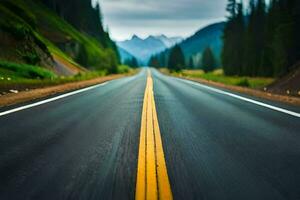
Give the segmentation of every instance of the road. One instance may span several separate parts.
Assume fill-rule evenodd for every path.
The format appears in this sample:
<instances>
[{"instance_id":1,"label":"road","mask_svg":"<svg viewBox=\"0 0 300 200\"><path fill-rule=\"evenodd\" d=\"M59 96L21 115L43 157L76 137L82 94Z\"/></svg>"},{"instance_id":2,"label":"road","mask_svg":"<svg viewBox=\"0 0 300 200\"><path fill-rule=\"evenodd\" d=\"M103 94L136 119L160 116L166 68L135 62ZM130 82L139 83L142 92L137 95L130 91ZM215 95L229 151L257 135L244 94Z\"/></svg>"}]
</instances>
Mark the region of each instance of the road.
<instances>
[{"instance_id":1,"label":"road","mask_svg":"<svg viewBox=\"0 0 300 200\"><path fill-rule=\"evenodd\" d=\"M0 199L124 199L135 199L140 134L145 90L147 79L147 70L143 69L138 75L108 82L92 89L19 111L0 116ZM153 90L165 161L172 193L174 199L254 199L258 200L273 199L300 199L300 118L292 114L300 112L300 108L262 100L238 94L240 96L260 101L265 104L291 111L292 115L215 91L194 83L163 75L152 69Z\"/></svg>"}]
</instances>

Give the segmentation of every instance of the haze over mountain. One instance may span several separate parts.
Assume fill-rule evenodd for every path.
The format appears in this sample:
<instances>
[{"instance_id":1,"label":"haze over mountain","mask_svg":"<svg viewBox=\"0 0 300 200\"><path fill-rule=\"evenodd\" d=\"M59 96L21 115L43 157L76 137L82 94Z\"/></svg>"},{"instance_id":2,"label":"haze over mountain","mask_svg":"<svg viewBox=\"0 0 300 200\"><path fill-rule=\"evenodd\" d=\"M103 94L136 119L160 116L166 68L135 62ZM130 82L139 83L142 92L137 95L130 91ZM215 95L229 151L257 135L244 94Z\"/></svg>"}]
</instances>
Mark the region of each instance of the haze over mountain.
<instances>
[{"instance_id":1,"label":"haze over mountain","mask_svg":"<svg viewBox=\"0 0 300 200\"><path fill-rule=\"evenodd\" d=\"M134 57L134 56L127 51L121 47L118 46L118 50L120 57L122 63L125 63L125 61L130 60Z\"/></svg>"},{"instance_id":2,"label":"haze over mountain","mask_svg":"<svg viewBox=\"0 0 300 200\"><path fill-rule=\"evenodd\" d=\"M150 36L145 39L143 39L135 35L129 40L122 41L117 43L122 60L124 60L129 57L128 53L138 59L138 61L142 64L147 64L151 56L158 53L163 51L168 48L169 48L177 43L181 42L184 39L180 37L174 37L168 38L168 37L164 35L154 36Z\"/></svg>"},{"instance_id":3,"label":"haze over mountain","mask_svg":"<svg viewBox=\"0 0 300 200\"><path fill-rule=\"evenodd\" d=\"M202 56L203 51L208 47L210 47L219 66L221 62L221 53L223 45L223 41L222 39L225 22L218 22L220 23L215 23L202 28L194 34L186 39L179 43L178 44L181 48L184 54L185 60L187 65L189 65L190 59L192 57L194 66L189 67L196 67L196 68L200 67ZM161 67L167 66L169 54L171 49L170 47L164 51L156 55L160 63Z\"/></svg>"},{"instance_id":4,"label":"haze over mountain","mask_svg":"<svg viewBox=\"0 0 300 200\"><path fill-rule=\"evenodd\" d=\"M199 62L201 55L205 48L210 47L212 50L219 64L220 62L223 43L222 39L223 31L225 26L225 22L219 22L221 23L217 23L209 25L203 28L198 31L193 35L180 43L180 45L185 55L186 59L193 57L195 63Z\"/></svg>"},{"instance_id":5,"label":"haze over mountain","mask_svg":"<svg viewBox=\"0 0 300 200\"><path fill-rule=\"evenodd\" d=\"M144 39L150 35L158 35L163 33L169 36L181 36L185 38L196 32L200 27L220 21L225 20L227 15L225 7L226 9L227 0L167 0L160 1L154 0L145 0L141 1L137 0L93 0L96 1L100 1L103 12L104 25L109 27L111 37L115 40L121 41L131 37L134 33ZM244 0L246 6L248 0Z\"/></svg>"}]
</instances>

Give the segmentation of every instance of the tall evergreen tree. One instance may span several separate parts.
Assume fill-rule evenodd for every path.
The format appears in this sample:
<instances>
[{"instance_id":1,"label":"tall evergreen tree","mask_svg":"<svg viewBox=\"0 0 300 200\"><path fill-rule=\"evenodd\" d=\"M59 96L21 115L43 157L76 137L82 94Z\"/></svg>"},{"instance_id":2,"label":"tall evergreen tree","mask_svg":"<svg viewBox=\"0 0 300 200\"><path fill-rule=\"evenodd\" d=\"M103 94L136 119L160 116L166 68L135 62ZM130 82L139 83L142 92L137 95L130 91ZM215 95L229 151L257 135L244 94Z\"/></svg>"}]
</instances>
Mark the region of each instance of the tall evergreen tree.
<instances>
[{"instance_id":1,"label":"tall evergreen tree","mask_svg":"<svg viewBox=\"0 0 300 200\"><path fill-rule=\"evenodd\" d=\"M176 71L180 71L180 70L185 68L185 60L183 52L180 46L179 45L175 45L170 51L169 61L168 62L168 68L171 70Z\"/></svg>"},{"instance_id":2,"label":"tall evergreen tree","mask_svg":"<svg viewBox=\"0 0 300 200\"><path fill-rule=\"evenodd\" d=\"M192 69L195 67L193 57L191 56L189 60L189 66L188 67Z\"/></svg>"},{"instance_id":3,"label":"tall evergreen tree","mask_svg":"<svg viewBox=\"0 0 300 200\"><path fill-rule=\"evenodd\" d=\"M295 51L295 62L300 62L300 36L299 38L300 32L300 1L298 0L293 2L295 3L295 6L292 8L294 8L293 12L294 28L295 26L294 35L295 38L294 42L295 46L294 45Z\"/></svg>"},{"instance_id":4,"label":"tall evergreen tree","mask_svg":"<svg viewBox=\"0 0 300 200\"><path fill-rule=\"evenodd\" d=\"M260 74L262 70L261 68L263 57L264 42L265 20L266 14L265 1L263 0L257 0L257 2L253 0L251 0L250 3L250 13L248 26L246 36L245 44L245 48L243 74L246 75L252 76L256 76Z\"/></svg>"},{"instance_id":5,"label":"tall evergreen tree","mask_svg":"<svg viewBox=\"0 0 300 200\"><path fill-rule=\"evenodd\" d=\"M291 71L293 66L296 62L300 60L300 53L299 46L300 48L299 35L300 31L299 30L299 1L287 0L278 0L276 3L279 9L278 16L277 26L274 35L274 39L272 49L274 53L273 57L274 73L277 76L281 76Z\"/></svg>"},{"instance_id":6,"label":"tall evergreen tree","mask_svg":"<svg viewBox=\"0 0 300 200\"><path fill-rule=\"evenodd\" d=\"M152 55L149 61L149 64L148 65L152 67L159 68L160 66L160 65L159 61L158 56L153 55L153 57Z\"/></svg>"},{"instance_id":7,"label":"tall evergreen tree","mask_svg":"<svg viewBox=\"0 0 300 200\"><path fill-rule=\"evenodd\" d=\"M229 14L230 14L229 19L232 19L236 17L237 11L237 4L236 0L228 0L228 1L226 9Z\"/></svg>"},{"instance_id":8,"label":"tall evergreen tree","mask_svg":"<svg viewBox=\"0 0 300 200\"><path fill-rule=\"evenodd\" d=\"M131 61L131 66L132 68L136 68L140 66L139 65L137 60L134 56Z\"/></svg>"},{"instance_id":9,"label":"tall evergreen tree","mask_svg":"<svg viewBox=\"0 0 300 200\"><path fill-rule=\"evenodd\" d=\"M202 55L202 69L206 72L211 72L211 71L215 70L216 66L216 61L212 51L210 47L207 47L204 51Z\"/></svg>"},{"instance_id":10,"label":"tall evergreen tree","mask_svg":"<svg viewBox=\"0 0 300 200\"><path fill-rule=\"evenodd\" d=\"M272 61L274 58L274 50L272 47L274 39L275 39L274 34L276 30L278 23L277 25L279 18L279 13L278 0L272 0L270 3L268 10L268 13L266 17L265 31L264 40L264 48L262 57L261 70L261 74L259 75L266 76L274 76L274 66Z\"/></svg>"},{"instance_id":11,"label":"tall evergreen tree","mask_svg":"<svg viewBox=\"0 0 300 200\"><path fill-rule=\"evenodd\" d=\"M158 55L159 59L159 67L166 67L167 66L166 62L167 63L166 59L166 55L165 52L163 52Z\"/></svg>"},{"instance_id":12,"label":"tall evergreen tree","mask_svg":"<svg viewBox=\"0 0 300 200\"><path fill-rule=\"evenodd\" d=\"M236 74L238 75L242 75L243 71L243 67L244 61L243 63L244 50L244 46L243 42L245 39L245 19L243 9L244 11L243 4L241 3L239 3L237 7L238 7L236 20L235 24L236 28L236 34L235 38L236 38L235 42L235 46L234 61L233 66L236 70Z\"/></svg>"},{"instance_id":13,"label":"tall evergreen tree","mask_svg":"<svg viewBox=\"0 0 300 200\"><path fill-rule=\"evenodd\" d=\"M137 59L135 57L131 57L133 58L130 58L126 60L125 60L124 64L129 66L133 68L135 68L139 67L139 65Z\"/></svg>"},{"instance_id":14,"label":"tall evergreen tree","mask_svg":"<svg viewBox=\"0 0 300 200\"><path fill-rule=\"evenodd\" d=\"M224 45L222 55L222 61L224 72L228 75L266 76L281 76L290 72L295 64L300 61L300 1L296 0L271 0L268 10L266 7L265 0L250 0L249 7L249 13L244 17L242 5L233 0L228 0L227 10L230 14L224 32ZM246 24L244 19L247 19Z\"/></svg>"},{"instance_id":15,"label":"tall evergreen tree","mask_svg":"<svg viewBox=\"0 0 300 200\"><path fill-rule=\"evenodd\" d=\"M225 27L224 32L223 38L224 44L222 54L222 63L224 70L227 75L242 74L242 60L244 47L242 41L244 40L245 30L244 32L245 26L243 10L243 3L236 3L236 1L230 0L228 2L227 10L229 13L228 21Z\"/></svg>"}]
</instances>

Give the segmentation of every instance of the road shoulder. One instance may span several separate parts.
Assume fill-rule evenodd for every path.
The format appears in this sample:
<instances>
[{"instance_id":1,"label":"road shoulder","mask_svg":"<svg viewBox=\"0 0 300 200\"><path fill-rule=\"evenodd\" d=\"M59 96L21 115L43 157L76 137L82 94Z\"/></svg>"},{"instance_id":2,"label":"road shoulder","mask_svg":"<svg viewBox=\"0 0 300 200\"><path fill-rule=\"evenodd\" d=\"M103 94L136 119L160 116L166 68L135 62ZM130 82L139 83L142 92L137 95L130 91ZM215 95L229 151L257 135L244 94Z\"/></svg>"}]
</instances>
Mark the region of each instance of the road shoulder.
<instances>
[{"instance_id":1,"label":"road shoulder","mask_svg":"<svg viewBox=\"0 0 300 200\"><path fill-rule=\"evenodd\" d=\"M225 89L231 91L237 92L248 95L268 100L279 102L296 106L300 106L300 98L284 95L276 94L260 90L252 89L244 87L228 85L221 83L206 80L199 78L184 77L182 76L176 76L168 74L161 72L164 74L168 76L170 76L183 79L192 81L200 83L206 85L215 87L221 89Z\"/></svg>"},{"instance_id":2,"label":"road shoulder","mask_svg":"<svg viewBox=\"0 0 300 200\"><path fill-rule=\"evenodd\" d=\"M97 78L94 79L68 83L54 86L52 86L41 88L34 89L26 91L22 91L18 93L9 93L1 96L0 99L0 107L10 106L21 103L38 99L44 98L49 96L63 93L76 90L95 85L99 84L116 79L128 76L133 74L119 74L115 75L111 75Z\"/></svg>"}]
</instances>

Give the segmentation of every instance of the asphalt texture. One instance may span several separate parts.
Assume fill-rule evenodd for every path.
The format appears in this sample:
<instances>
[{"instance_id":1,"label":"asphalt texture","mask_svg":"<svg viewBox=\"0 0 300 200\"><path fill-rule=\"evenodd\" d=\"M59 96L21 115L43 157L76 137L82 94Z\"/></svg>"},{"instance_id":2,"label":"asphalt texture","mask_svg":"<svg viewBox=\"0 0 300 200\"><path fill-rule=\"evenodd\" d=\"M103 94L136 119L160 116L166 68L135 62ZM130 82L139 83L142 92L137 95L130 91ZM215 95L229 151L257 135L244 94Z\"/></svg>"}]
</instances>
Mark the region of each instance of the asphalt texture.
<instances>
[{"instance_id":1,"label":"asphalt texture","mask_svg":"<svg viewBox=\"0 0 300 200\"><path fill-rule=\"evenodd\" d=\"M29 199L122 199L134 199L135 189L141 116L147 72L144 68L138 75L112 81L100 87L55 101L0 117L0 200ZM300 199L300 118L214 92L190 83L163 75L152 69L152 75L154 82L154 93L160 129L169 178L174 199L204 199L253 200ZM267 101L260 100L266 103L299 112L300 108Z\"/></svg>"},{"instance_id":2,"label":"asphalt texture","mask_svg":"<svg viewBox=\"0 0 300 200\"><path fill-rule=\"evenodd\" d=\"M145 71L136 76L113 81L101 87L39 106L0 117L0 199L50 199L133 199L135 194L135 185L141 115L146 78Z\"/></svg>"},{"instance_id":3,"label":"asphalt texture","mask_svg":"<svg viewBox=\"0 0 300 200\"><path fill-rule=\"evenodd\" d=\"M156 72L154 76L154 84L155 98L167 165L174 199L203 199L254 200L300 199L300 118L295 117L217 93L177 79L164 76ZM300 108L294 108L296 112Z\"/></svg>"}]
</instances>

